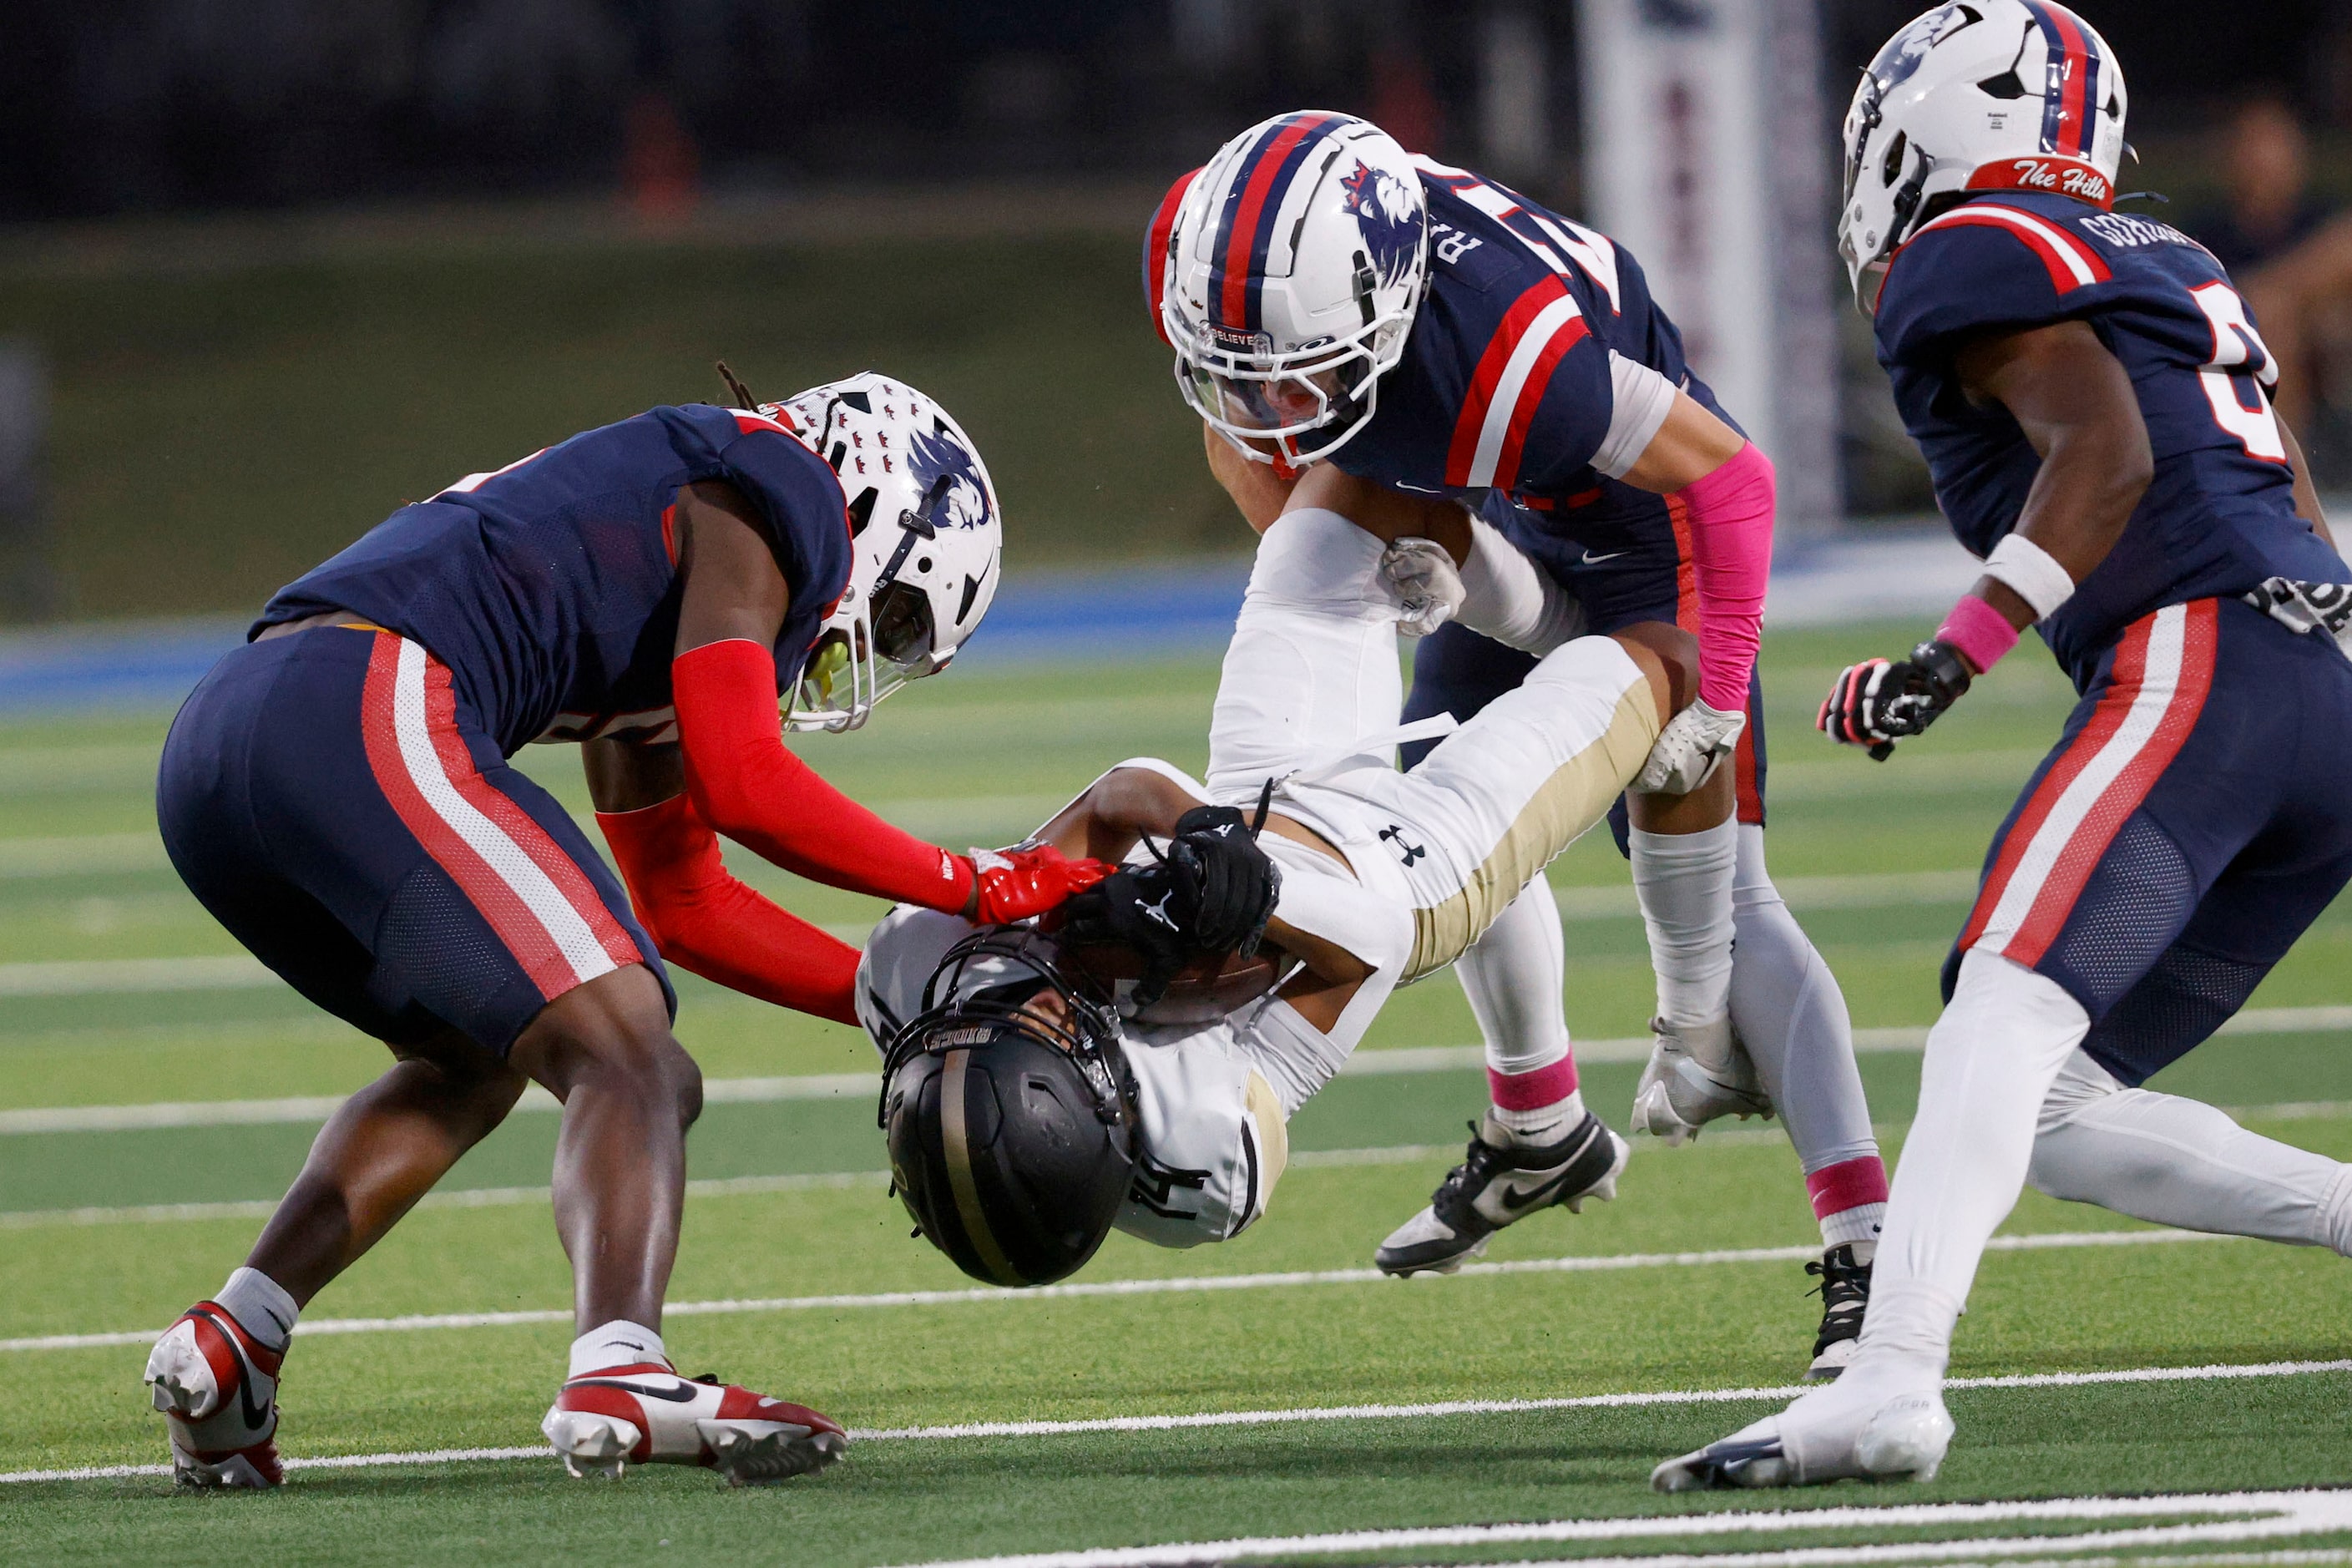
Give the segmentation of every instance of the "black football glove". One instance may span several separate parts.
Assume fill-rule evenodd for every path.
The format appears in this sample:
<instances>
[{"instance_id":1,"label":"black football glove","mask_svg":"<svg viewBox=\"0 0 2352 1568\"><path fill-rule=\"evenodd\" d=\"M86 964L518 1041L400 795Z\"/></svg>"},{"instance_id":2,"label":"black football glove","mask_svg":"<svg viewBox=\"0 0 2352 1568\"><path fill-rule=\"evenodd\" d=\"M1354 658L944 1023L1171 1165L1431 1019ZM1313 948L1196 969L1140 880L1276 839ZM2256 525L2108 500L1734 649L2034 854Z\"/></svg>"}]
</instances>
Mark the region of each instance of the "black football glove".
<instances>
[{"instance_id":1,"label":"black football glove","mask_svg":"<svg viewBox=\"0 0 2352 1568\"><path fill-rule=\"evenodd\" d=\"M1202 805L1187 811L1178 820L1164 858L1176 893L1175 914L1198 953L1249 957L1255 955L1275 908L1280 884L1279 869L1256 841L1256 833L1240 810L1229 806Z\"/></svg>"},{"instance_id":2,"label":"black football glove","mask_svg":"<svg viewBox=\"0 0 2352 1568\"><path fill-rule=\"evenodd\" d=\"M1168 863L1122 868L1093 888L1072 897L1062 907L1061 939L1076 946L1113 945L1130 950L1140 963L1132 1001L1145 1007L1160 999L1170 983L1187 963L1192 948L1177 915L1176 878Z\"/></svg>"},{"instance_id":3,"label":"black football glove","mask_svg":"<svg viewBox=\"0 0 2352 1568\"><path fill-rule=\"evenodd\" d=\"M1817 717L1817 728L1841 743L1866 746L1873 760L1885 761L1897 740L1920 733L1968 690L1972 678L1958 649L1940 639L1920 643L1905 660L1871 659L1844 668L1837 678Z\"/></svg>"}]
</instances>

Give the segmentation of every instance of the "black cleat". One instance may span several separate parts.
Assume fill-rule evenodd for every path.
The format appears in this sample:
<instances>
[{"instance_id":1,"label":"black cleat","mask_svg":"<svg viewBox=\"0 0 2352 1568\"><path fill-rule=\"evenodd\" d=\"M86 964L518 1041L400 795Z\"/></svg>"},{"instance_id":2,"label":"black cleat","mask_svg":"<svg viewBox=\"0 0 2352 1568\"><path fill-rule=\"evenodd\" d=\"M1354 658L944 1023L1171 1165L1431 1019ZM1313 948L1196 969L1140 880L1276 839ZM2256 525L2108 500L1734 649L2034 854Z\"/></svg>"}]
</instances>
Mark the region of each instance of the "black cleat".
<instances>
[{"instance_id":1,"label":"black cleat","mask_svg":"<svg viewBox=\"0 0 2352 1568\"><path fill-rule=\"evenodd\" d=\"M1426 1207L1389 1237L1375 1255L1381 1270L1398 1277L1424 1272L1450 1273L1483 1251L1493 1233L1532 1212L1560 1204L1578 1213L1585 1198L1613 1199L1616 1178L1628 1159L1629 1145L1590 1111L1563 1138L1539 1144L1525 1143L1489 1117L1483 1127L1475 1122L1464 1162L1449 1172Z\"/></svg>"},{"instance_id":2,"label":"black cleat","mask_svg":"<svg viewBox=\"0 0 2352 1568\"><path fill-rule=\"evenodd\" d=\"M1817 1291L1823 1300L1822 1320L1805 1382L1835 1381L1855 1352L1869 1299L1874 1263L1856 1258L1856 1244L1845 1243L1828 1248L1820 1261L1806 1264L1806 1273L1822 1280Z\"/></svg>"}]
</instances>

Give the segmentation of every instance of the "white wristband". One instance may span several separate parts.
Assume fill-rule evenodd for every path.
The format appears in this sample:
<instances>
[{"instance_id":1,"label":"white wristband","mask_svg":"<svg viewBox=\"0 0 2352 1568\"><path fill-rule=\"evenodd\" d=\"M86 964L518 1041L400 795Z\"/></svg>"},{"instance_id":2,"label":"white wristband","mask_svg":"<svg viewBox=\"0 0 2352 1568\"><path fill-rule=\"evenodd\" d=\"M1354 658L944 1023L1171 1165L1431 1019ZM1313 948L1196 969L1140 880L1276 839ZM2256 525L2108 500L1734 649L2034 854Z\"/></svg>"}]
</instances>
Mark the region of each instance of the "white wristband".
<instances>
[{"instance_id":1,"label":"white wristband","mask_svg":"<svg viewBox=\"0 0 2352 1568\"><path fill-rule=\"evenodd\" d=\"M2009 586L2034 610L2037 619L2045 619L2057 611L2074 594L2076 584L2064 567L2033 542L2013 531L2002 538L1984 563L1985 574Z\"/></svg>"}]
</instances>

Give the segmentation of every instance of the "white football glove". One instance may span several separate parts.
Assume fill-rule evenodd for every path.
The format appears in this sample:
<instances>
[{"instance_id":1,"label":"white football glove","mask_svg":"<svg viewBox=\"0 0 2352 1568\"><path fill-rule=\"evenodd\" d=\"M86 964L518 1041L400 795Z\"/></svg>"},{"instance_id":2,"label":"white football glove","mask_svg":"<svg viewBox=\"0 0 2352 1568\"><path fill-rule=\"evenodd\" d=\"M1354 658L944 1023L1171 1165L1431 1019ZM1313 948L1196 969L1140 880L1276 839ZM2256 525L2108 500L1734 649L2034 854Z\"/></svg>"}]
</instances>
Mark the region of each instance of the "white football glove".
<instances>
[{"instance_id":1,"label":"white football glove","mask_svg":"<svg viewBox=\"0 0 2352 1568\"><path fill-rule=\"evenodd\" d=\"M1675 716L1665 725L1642 769L1628 788L1630 793L1686 795L1701 787L1720 763L1733 753L1746 721L1745 712L1719 710L1698 700Z\"/></svg>"},{"instance_id":2,"label":"white football glove","mask_svg":"<svg viewBox=\"0 0 2352 1568\"><path fill-rule=\"evenodd\" d=\"M1409 637L1426 637L1454 616L1465 598L1465 586L1452 555L1443 545L1425 538L1403 537L1386 547L1380 560L1381 579L1399 606L1399 630Z\"/></svg>"}]
</instances>

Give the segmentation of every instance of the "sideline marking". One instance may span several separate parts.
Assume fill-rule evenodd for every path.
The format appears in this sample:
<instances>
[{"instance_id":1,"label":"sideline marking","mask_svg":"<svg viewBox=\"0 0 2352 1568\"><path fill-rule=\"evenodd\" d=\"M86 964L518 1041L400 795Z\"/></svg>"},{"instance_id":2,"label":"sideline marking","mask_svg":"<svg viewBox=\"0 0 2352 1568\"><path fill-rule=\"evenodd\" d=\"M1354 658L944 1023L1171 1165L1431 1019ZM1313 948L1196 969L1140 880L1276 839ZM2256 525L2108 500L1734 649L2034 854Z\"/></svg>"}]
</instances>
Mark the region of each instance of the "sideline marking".
<instances>
[{"instance_id":1,"label":"sideline marking","mask_svg":"<svg viewBox=\"0 0 2352 1568\"><path fill-rule=\"evenodd\" d=\"M1043 1436L1358 1420L1424 1419L1459 1415L1772 1401L1798 1397L1818 1384L1725 1389L1645 1391L1573 1396L1315 1407L1023 1422L990 1422L891 1428L849 1429L852 1441L867 1442ZM2352 1359L1989 1376L1947 1380L1947 1390L2035 1389L2114 1384L2268 1379L2352 1372ZM287 1458L287 1469L374 1468L466 1461L552 1458L543 1445ZM126 1465L0 1473L0 1484L169 1475L168 1465ZM2053 1503L1928 1505L1932 1506L2038 1508ZM1862 1509L1865 1522L1879 1523L1893 1510ZM2176 1499L2093 1500L2122 1506ZM1700 1520L1760 1516L1714 1514L1681 1517ZM2352 1492L2322 1495L2341 1496L2352 1510Z\"/></svg>"},{"instance_id":2,"label":"sideline marking","mask_svg":"<svg viewBox=\"0 0 2352 1568\"><path fill-rule=\"evenodd\" d=\"M0 1110L0 1135L324 1121L343 1102L341 1095L273 1099L37 1108ZM879 1076L869 1072L708 1079L704 1087L705 1103L751 1103L872 1096L879 1091ZM1484 1067L1483 1047L1459 1046L1359 1050L1342 1066L1341 1076L1349 1078L1466 1069ZM2251 1010L2226 1021L2216 1033L2229 1037L2352 1031L2352 1005ZM1854 1029L1853 1047L1858 1053L1916 1052L1923 1048L1926 1028L1899 1026ZM1575 1058L1584 1063L1646 1061L1654 1042L1646 1037L1575 1042ZM247 965L276 983L255 961L240 958L103 962L101 967ZM552 1112L560 1106L543 1089L532 1084L514 1107L516 1112ZM53 964L0 964L0 998L18 994L8 989L9 970L82 968L77 961ZM2313 1109L2257 1108L2249 1113L2310 1117ZM233 973L226 968L203 973Z\"/></svg>"},{"instance_id":3,"label":"sideline marking","mask_svg":"<svg viewBox=\"0 0 2352 1568\"><path fill-rule=\"evenodd\" d=\"M1375 1268L1159 1278L1053 1285L1017 1290L972 1288L760 1299L730 1299L669 1303L664 1312L674 1317L994 1303L1016 1305L1043 1300L1366 1284L1390 1279ZM1818 1245L1667 1253L1591 1255L1465 1265L1453 1278L1482 1278L1811 1260L1821 1256ZM331 1335L540 1325L572 1321L570 1309L310 1320L297 1323L297 1335ZM2173 1229L2142 1229L2082 1233L2048 1233L1993 1237L1986 1250L2000 1252L2238 1241L2245 1238ZM149 1345L163 1331L157 1329L0 1339L0 1352L44 1352ZM1423 1282L1398 1288L1435 1288Z\"/></svg>"}]
</instances>

